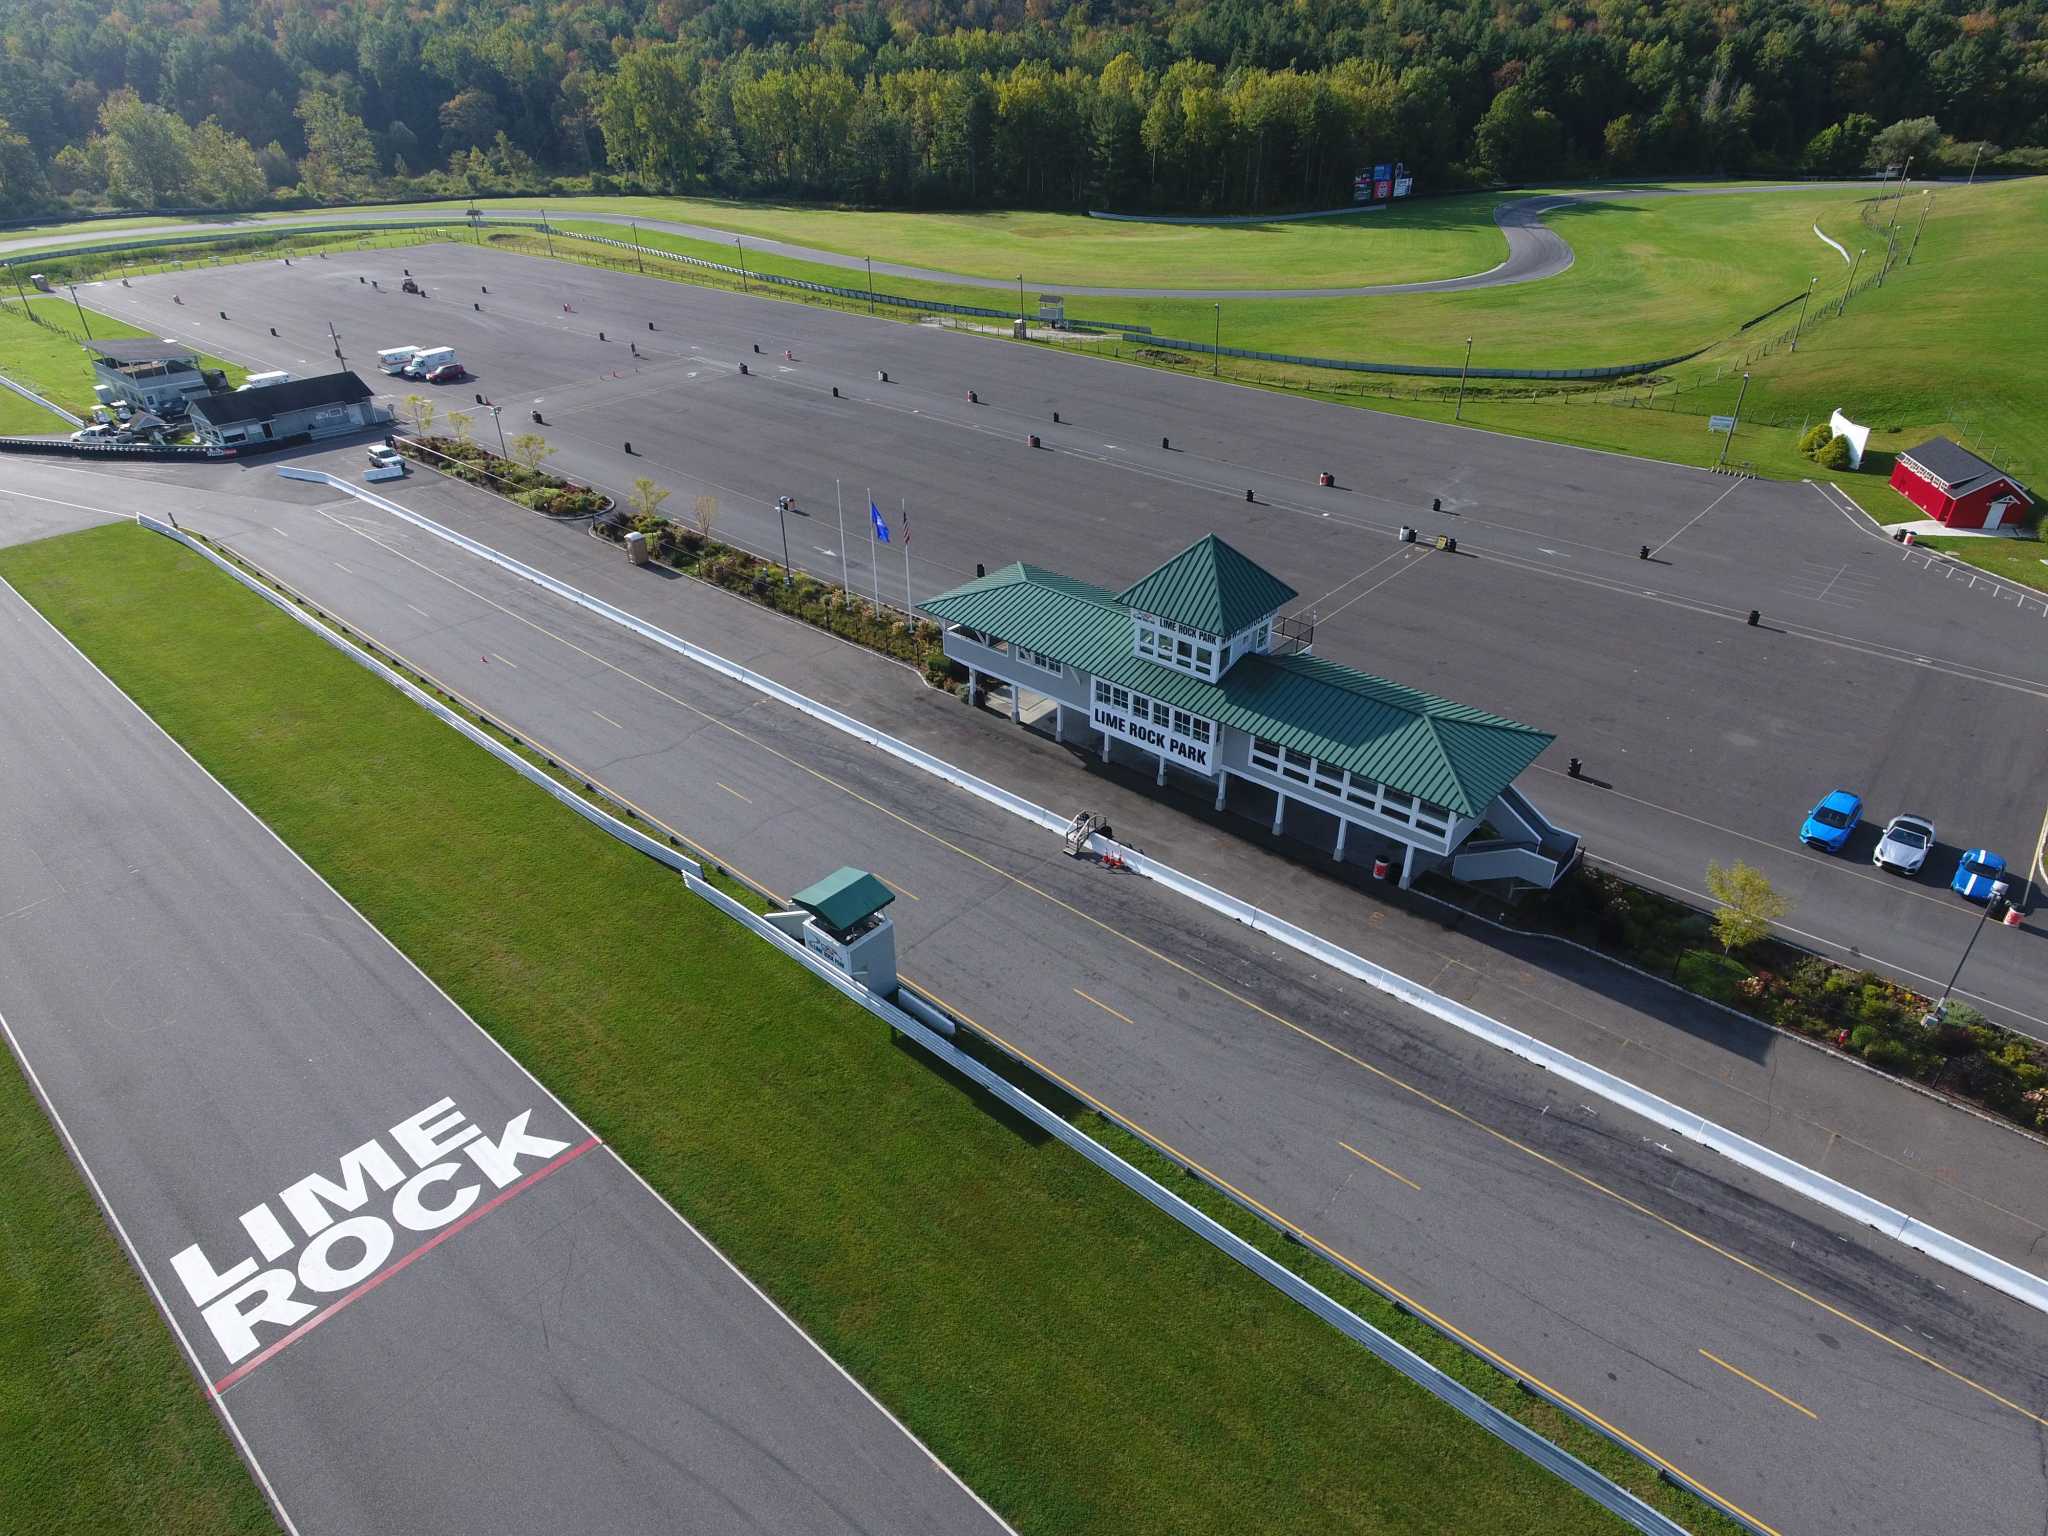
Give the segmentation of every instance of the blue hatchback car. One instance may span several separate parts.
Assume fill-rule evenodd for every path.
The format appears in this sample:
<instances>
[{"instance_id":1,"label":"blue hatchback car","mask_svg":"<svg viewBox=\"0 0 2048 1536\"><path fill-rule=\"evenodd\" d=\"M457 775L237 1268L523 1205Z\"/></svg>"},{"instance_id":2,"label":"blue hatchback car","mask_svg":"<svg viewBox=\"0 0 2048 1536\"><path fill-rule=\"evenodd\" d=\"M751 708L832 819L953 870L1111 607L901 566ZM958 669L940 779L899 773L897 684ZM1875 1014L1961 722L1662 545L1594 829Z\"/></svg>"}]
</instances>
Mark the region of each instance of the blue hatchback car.
<instances>
[{"instance_id":1,"label":"blue hatchback car","mask_svg":"<svg viewBox=\"0 0 2048 1536\"><path fill-rule=\"evenodd\" d=\"M1862 804L1860 796L1845 790L1835 790L1824 797L1813 809L1801 825L1798 836L1803 843L1830 853L1840 853L1859 821Z\"/></svg>"},{"instance_id":2,"label":"blue hatchback car","mask_svg":"<svg viewBox=\"0 0 2048 1536\"><path fill-rule=\"evenodd\" d=\"M1962 856L1951 882L1952 890L1970 900L1989 901L1994 884L2005 878L2007 865L2001 856L1987 849L1967 850Z\"/></svg>"}]
</instances>

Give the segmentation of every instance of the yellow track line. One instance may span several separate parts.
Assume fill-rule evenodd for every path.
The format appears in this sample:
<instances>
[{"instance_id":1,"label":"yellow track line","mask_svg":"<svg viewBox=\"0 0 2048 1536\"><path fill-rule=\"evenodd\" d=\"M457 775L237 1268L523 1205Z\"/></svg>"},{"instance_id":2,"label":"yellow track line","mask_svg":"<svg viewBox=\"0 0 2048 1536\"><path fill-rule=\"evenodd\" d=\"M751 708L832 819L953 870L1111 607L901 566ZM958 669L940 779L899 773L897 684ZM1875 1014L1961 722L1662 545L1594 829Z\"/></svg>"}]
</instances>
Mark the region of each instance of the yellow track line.
<instances>
[{"instance_id":1,"label":"yellow track line","mask_svg":"<svg viewBox=\"0 0 2048 1536\"><path fill-rule=\"evenodd\" d=\"M1728 1371L1752 1386L1801 1413L1811 1420L1818 1421L1819 1415L1793 1399L1778 1391L1702 1347L1698 1352L1708 1360Z\"/></svg>"},{"instance_id":2,"label":"yellow track line","mask_svg":"<svg viewBox=\"0 0 2048 1536\"><path fill-rule=\"evenodd\" d=\"M1136 1027L1134 1021L1123 1013L1076 987L1073 990L1075 994L1096 1007L1127 1024Z\"/></svg>"},{"instance_id":3,"label":"yellow track line","mask_svg":"<svg viewBox=\"0 0 2048 1536\"><path fill-rule=\"evenodd\" d=\"M1421 1193L1421 1186L1383 1163L1345 1142L1341 1140L1337 1144L1351 1154L1412 1189Z\"/></svg>"}]
</instances>

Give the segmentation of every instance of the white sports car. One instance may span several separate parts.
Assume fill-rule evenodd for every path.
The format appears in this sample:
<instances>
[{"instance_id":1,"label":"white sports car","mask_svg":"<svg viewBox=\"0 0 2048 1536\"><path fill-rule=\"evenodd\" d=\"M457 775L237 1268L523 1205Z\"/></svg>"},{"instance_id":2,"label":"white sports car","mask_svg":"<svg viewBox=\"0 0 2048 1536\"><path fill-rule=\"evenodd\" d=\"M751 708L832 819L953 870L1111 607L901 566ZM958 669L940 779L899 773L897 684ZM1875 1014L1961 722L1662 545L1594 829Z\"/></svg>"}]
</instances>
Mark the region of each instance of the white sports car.
<instances>
[{"instance_id":1,"label":"white sports car","mask_svg":"<svg viewBox=\"0 0 2048 1536\"><path fill-rule=\"evenodd\" d=\"M1886 826L1873 854L1873 862L1877 867L1903 874L1918 873L1935 841L1935 829L1931 821L1909 814L1894 816Z\"/></svg>"}]
</instances>

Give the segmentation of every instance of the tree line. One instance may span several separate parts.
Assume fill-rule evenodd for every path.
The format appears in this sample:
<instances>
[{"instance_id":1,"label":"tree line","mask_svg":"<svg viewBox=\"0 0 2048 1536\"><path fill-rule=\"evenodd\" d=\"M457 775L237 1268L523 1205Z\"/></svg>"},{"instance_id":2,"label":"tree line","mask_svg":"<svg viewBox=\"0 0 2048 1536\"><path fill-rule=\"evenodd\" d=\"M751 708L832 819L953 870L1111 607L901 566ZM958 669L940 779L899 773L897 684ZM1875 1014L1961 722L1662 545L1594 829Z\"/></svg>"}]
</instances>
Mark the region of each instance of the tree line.
<instances>
[{"instance_id":1,"label":"tree line","mask_svg":"<svg viewBox=\"0 0 2048 1536\"><path fill-rule=\"evenodd\" d=\"M911 206L1262 210L1343 203L1361 167L1399 159L1427 188L1602 174L1848 173L1917 153L1921 163L2048 168L2048 18L2031 0L1966 9L1954 0L1849 7L1806 0L1179 0L578 0L443 0L426 12L375 0L223 0L170 12L132 0L0 0L0 215L20 217L60 208L221 206L497 191L644 188Z\"/></svg>"}]
</instances>

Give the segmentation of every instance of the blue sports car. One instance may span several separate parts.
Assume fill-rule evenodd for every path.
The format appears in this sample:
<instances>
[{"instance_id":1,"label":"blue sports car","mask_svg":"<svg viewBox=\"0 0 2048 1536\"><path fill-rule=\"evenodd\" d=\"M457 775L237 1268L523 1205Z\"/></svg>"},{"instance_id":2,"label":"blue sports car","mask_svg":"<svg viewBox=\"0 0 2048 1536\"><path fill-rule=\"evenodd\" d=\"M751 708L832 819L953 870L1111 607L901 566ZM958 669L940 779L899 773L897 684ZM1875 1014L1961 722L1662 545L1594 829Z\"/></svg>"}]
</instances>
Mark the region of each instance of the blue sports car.
<instances>
[{"instance_id":1,"label":"blue sports car","mask_svg":"<svg viewBox=\"0 0 2048 1536\"><path fill-rule=\"evenodd\" d=\"M1860 796L1845 790L1835 790L1824 797L1813 809L1801 825L1798 836L1803 843L1830 853L1840 853L1860 819L1862 804Z\"/></svg>"},{"instance_id":2,"label":"blue sports car","mask_svg":"<svg viewBox=\"0 0 2048 1536\"><path fill-rule=\"evenodd\" d=\"M1989 901L1994 883L2006 878L2006 862L2001 856L1987 849L1974 849L1963 854L1951 882L1954 891L1971 900Z\"/></svg>"}]
</instances>

